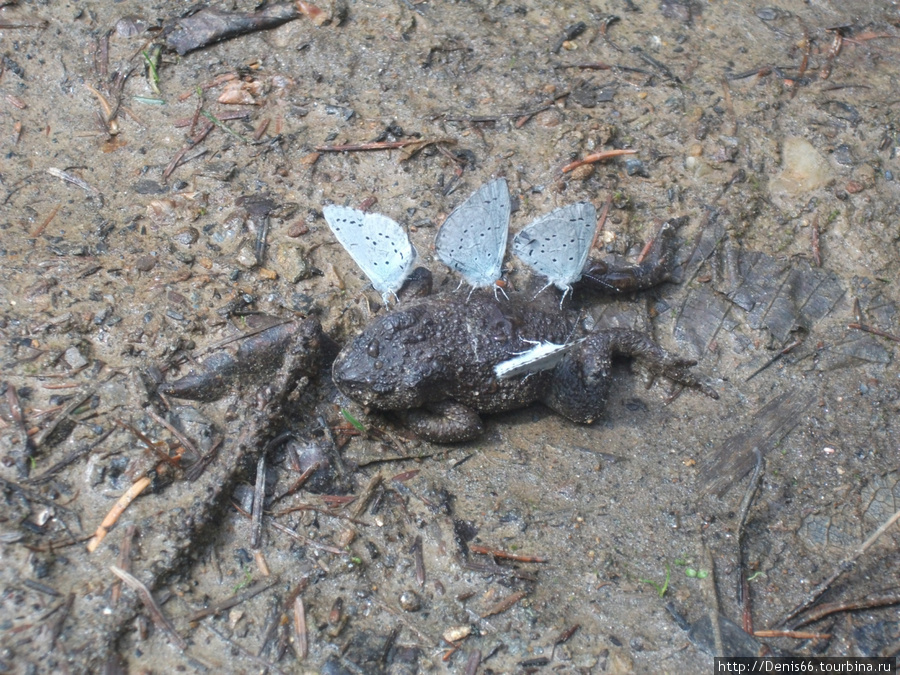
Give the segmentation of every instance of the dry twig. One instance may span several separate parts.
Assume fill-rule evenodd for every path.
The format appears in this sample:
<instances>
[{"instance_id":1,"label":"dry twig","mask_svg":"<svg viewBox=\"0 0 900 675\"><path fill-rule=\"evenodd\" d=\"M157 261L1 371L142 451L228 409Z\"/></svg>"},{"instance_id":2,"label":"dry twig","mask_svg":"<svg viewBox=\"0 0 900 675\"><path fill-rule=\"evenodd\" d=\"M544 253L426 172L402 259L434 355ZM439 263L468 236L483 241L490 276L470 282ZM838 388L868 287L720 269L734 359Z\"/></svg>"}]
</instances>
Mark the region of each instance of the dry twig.
<instances>
[{"instance_id":1,"label":"dry twig","mask_svg":"<svg viewBox=\"0 0 900 675\"><path fill-rule=\"evenodd\" d=\"M131 486L120 498L106 516L87 545L87 549L89 553L94 552L108 533L110 528L114 526L125 510L135 498L139 496L152 482L150 477L145 476L134 482Z\"/></svg>"},{"instance_id":2,"label":"dry twig","mask_svg":"<svg viewBox=\"0 0 900 675\"><path fill-rule=\"evenodd\" d=\"M177 632L172 624L165 616L153 598L148 588L134 576L116 566L110 566L110 570L135 592L149 612L155 625L169 635L181 651L186 650L187 644Z\"/></svg>"},{"instance_id":3,"label":"dry twig","mask_svg":"<svg viewBox=\"0 0 900 675\"><path fill-rule=\"evenodd\" d=\"M581 166L606 160L612 158L625 155L637 154L637 150L621 149L614 149L592 154L585 157L583 159L574 161L562 167L561 172L567 173Z\"/></svg>"}]
</instances>

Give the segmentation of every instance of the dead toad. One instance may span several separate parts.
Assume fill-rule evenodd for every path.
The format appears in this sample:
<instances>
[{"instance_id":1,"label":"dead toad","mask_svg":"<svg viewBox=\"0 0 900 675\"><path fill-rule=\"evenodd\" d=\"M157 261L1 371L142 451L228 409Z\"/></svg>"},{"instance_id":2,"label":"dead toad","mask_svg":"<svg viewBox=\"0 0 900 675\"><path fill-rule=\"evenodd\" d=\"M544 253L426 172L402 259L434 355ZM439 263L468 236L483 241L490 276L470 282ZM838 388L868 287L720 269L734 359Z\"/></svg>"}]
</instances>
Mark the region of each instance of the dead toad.
<instances>
[{"instance_id":1,"label":"dead toad","mask_svg":"<svg viewBox=\"0 0 900 675\"><path fill-rule=\"evenodd\" d=\"M563 344L577 331L578 315L571 311L547 311L514 297L497 299L489 292L479 291L467 299L466 293L448 293L406 302L371 323L340 352L333 366L333 377L338 388L349 397L373 410L400 411L404 422L421 437L432 442L449 443L470 440L482 434L483 426L479 413L493 413L520 408L539 401L574 422L590 424L604 411L609 393L611 359L615 354L639 359L654 373L718 399L716 392L688 368L696 362L669 355L647 335L626 328L591 331L550 369L500 379L494 367L542 341ZM612 269L600 263L589 264L583 281L607 289L631 291L652 286L669 277L674 227L666 223L643 265Z\"/></svg>"}]
</instances>

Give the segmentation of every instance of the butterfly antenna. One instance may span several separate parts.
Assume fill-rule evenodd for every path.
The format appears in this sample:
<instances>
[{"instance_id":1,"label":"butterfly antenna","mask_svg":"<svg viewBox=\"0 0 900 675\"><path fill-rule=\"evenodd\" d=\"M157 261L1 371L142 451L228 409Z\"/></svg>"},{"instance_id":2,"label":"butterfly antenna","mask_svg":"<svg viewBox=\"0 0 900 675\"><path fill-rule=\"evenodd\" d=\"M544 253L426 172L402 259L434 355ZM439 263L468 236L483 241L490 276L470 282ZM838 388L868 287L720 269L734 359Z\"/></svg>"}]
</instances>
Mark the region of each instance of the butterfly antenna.
<instances>
[{"instance_id":1,"label":"butterfly antenna","mask_svg":"<svg viewBox=\"0 0 900 675\"><path fill-rule=\"evenodd\" d=\"M588 274L584 274L583 277L590 279L596 283L605 287L612 291L619 292L622 290L596 276Z\"/></svg>"}]
</instances>

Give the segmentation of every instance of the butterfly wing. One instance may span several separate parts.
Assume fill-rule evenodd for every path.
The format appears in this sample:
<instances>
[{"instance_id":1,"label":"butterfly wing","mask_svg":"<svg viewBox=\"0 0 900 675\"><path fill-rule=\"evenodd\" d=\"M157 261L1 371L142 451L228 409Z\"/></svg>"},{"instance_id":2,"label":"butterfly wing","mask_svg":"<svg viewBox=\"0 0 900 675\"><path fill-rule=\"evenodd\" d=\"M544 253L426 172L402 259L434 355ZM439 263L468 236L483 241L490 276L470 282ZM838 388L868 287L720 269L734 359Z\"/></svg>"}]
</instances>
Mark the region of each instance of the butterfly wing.
<instances>
[{"instance_id":1,"label":"butterfly wing","mask_svg":"<svg viewBox=\"0 0 900 675\"><path fill-rule=\"evenodd\" d=\"M506 379L520 375L534 373L553 368L565 355L571 348L573 344L557 344L549 342L540 342L534 347L505 361L496 364L494 368L495 374L499 379Z\"/></svg>"},{"instance_id":2,"label":"butterfly wing","mask_svg":"<svg viewBox=\"0 0 900 675\"><path fill-rule=\"evenodd\" d=\"M539 342L532 348L505 361L496 364L494 368L495 375L500 379L506 379L522 375L527 375L554 368L566 355L574 347L584 341L581 339L560 344L544 341Z\"/></svg>"},{"instance_id":3,"label":"butterfly wing","mask_svg":"<svg viewBox=\"0 0 900 675\"><path fill-rule=\"evenodd\" d=\"M518 233L513 241L513 252L533 269L544 276L561 290L568 290L569 286L580 279L597 227L596 211L592 203L578 202L555 210L539 218Z\"/></svg>"},{"instance_id":4,"label":"butterfly wing","mask_svg":"<svg viewBox=\"0 0 900 675\"><path fill-rule=\"evenodd\" d=\"M322 209L326 220L335 236L385 299L398 291L411 271L416 259L416 252L403 228L393 220L381 214L368 213L348 207L329 205Z\"/></svg>"},{"instance_id":5,"label":"butterfly wing","mask_svg":"<svg viewBox=\"0 0 900 675\"><path fill-rule=\"evenodd\" d=\"M435 242L436 253L440 260L459 273L474 287L485 287L493 285L500 277L506 246L510 214L510 201L507 183L503 177L487 183L480 188L448 216L438 232Z\"/></svg>"}]
</instances>

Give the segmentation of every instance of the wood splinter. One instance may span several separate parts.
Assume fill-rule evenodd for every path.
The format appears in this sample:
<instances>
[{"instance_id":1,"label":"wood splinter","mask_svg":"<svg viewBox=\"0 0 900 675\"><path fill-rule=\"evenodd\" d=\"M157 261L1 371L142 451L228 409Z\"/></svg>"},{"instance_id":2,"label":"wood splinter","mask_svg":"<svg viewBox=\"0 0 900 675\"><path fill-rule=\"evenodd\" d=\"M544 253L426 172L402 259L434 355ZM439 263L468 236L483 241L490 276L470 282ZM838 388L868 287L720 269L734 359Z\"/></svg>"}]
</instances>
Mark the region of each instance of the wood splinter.
<instances>
[{"instance_id":1,"label":"wood splinter","mask_svg":"<svg viewBox=\"0 0 900 675\"><path fill-rule=\"evenodd\" d=\"M143 492L151 483L151 478L144 476L133 484L119 499L104 519L87 545L87 549L89 553L94 552L131 502Z\"/></svg>"}]
</instances>

